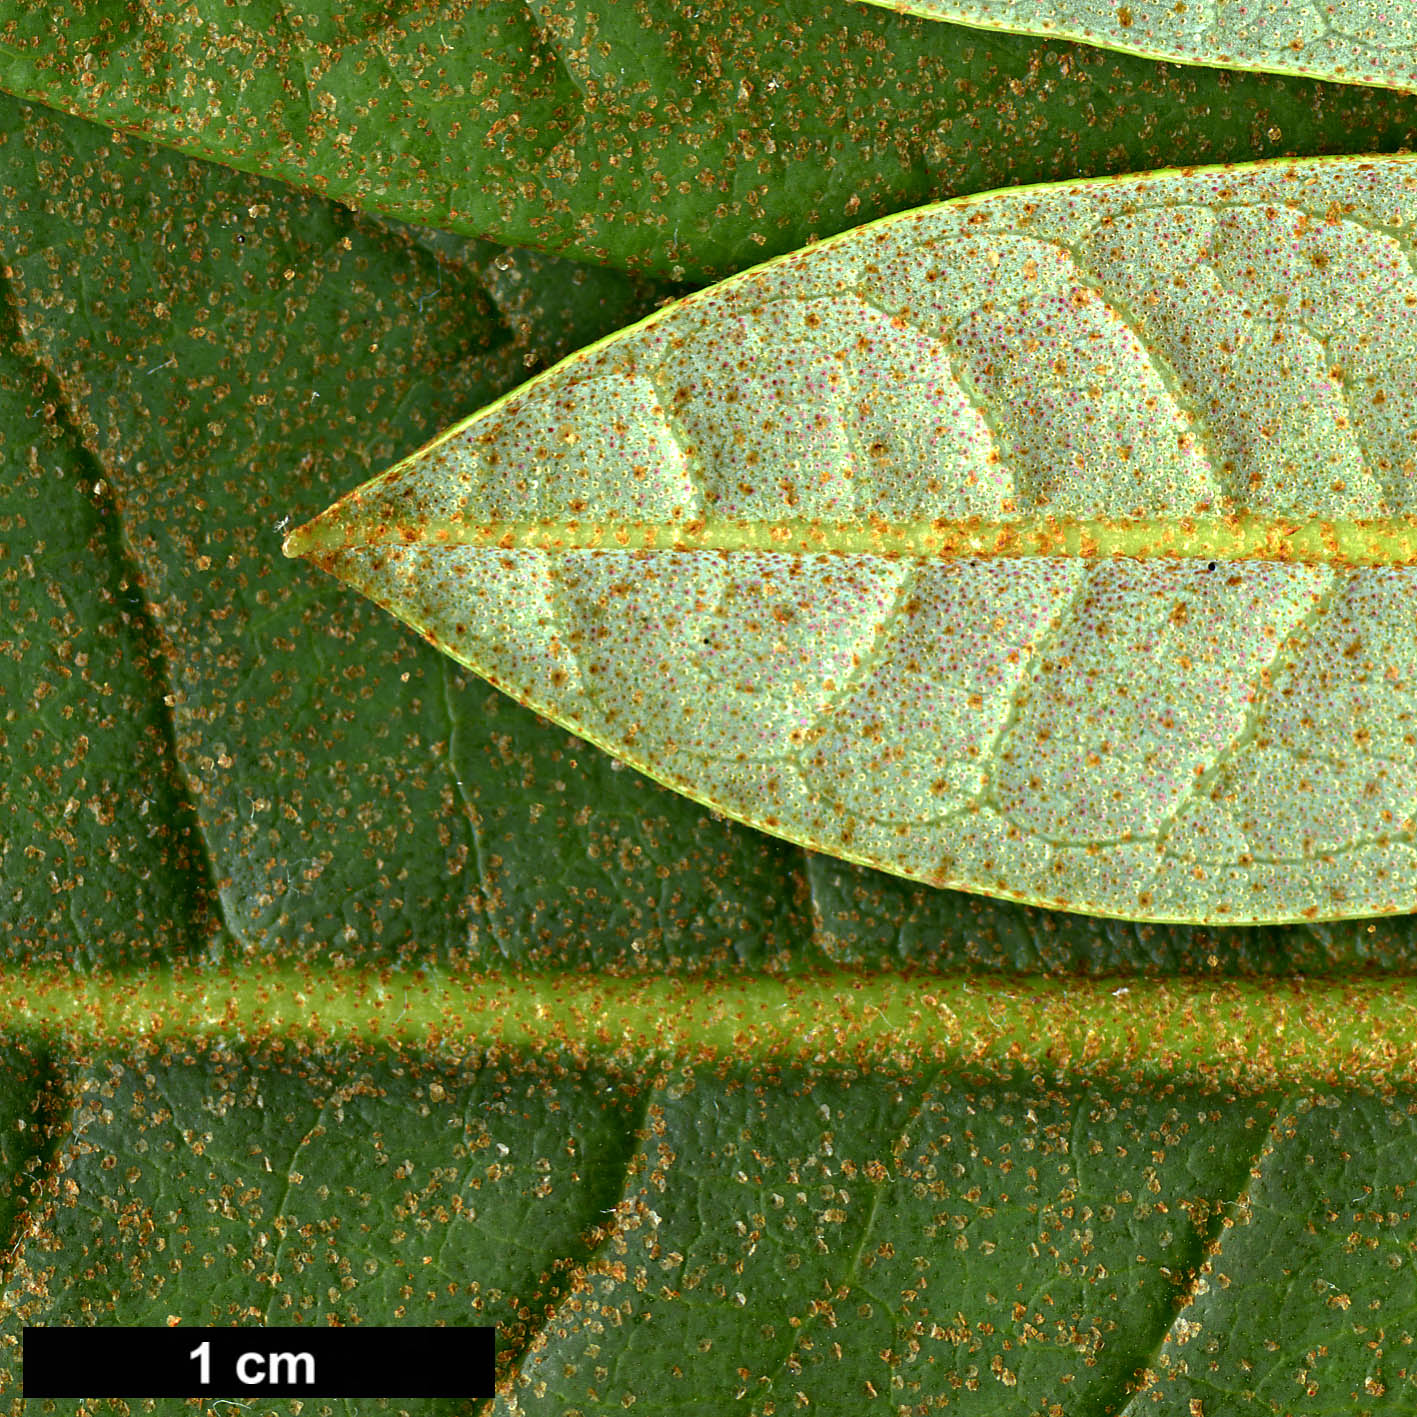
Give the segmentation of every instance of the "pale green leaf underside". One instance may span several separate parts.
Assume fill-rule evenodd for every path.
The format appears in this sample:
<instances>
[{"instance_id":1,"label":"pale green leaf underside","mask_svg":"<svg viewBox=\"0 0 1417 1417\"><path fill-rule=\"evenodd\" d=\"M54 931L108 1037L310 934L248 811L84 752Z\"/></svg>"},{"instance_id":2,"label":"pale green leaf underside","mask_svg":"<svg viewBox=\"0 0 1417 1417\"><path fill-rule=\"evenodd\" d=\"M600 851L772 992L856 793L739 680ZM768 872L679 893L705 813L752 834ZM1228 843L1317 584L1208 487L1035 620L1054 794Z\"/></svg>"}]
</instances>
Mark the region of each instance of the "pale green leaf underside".
<instances>
[{"instance_id":1,"label":"pale green leaf underside","mask_svg":"<svg viewBox=\"0 0 1417 1417\"><path fill-rule=\"evenodd\" d=\"M1044 0L862 0L890 10L982 28L1081 41L1148 57L1198 64L1292 74L1417 92L1417 8L1408 0L1184 0L1070 0L1064 7Z\"/></svg>"},{"instance_id":2,"label":"pale green leaf underside","mask_svg":"<svg viewBox=\"0 0 1417 1417\"><path fill-rule=\"evenodd\" d=\"M1110 179L989 194L900 214L733 278L575 356L442 436L293 534L287 545L363 591L490 682L673 788L773 834L915 879L1074 910L1156 920L1267 922L1417 909L1417 295L1409 233L1417 219L1417 159L1323 160Z\"/></svg>"}]
</instances>

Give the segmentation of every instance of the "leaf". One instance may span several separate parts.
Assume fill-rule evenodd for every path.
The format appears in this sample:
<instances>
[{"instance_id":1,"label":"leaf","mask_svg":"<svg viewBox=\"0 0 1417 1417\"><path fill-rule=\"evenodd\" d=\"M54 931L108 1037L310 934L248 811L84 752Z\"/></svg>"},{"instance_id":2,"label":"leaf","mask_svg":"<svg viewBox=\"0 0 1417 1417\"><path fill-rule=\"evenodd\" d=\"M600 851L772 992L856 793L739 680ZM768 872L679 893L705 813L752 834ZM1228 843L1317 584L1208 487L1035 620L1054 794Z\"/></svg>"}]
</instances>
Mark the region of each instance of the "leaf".
<instances>
[{"instance_id":1,"label":"leaf","mask_svg":"<svg viewBox=\"0 0 1417 1417\"><path fill-rule=\"evenodd\" d=\"M1073 1413L1184 1411L1193 1396L1208 1413L1285 1410L1295 1387L1333 1398L1328 1411L1404 1410L1415 1389L1405 1343L1413 1304L1403 1284L1417 1238L1408 1198L1415 1137L1411 1060L1386 1057L1412 1008L1412 986L1321 984L1299 991L1230 984L1140 986L1125 998L1072 979L1018 989L1008 1015L972 980L752 980L709 997L696 982L465 981L429 976L403 1002L377 978L270 969L145 984L122 1000L129 1019L164 1018L146 1037L114 1037L120 1010L87 1008L105 996L63 974L6 1008L28 1030L43 1012L68 1035L55 1053L63 1110L41 1130L49 1163L6 1285L2 1341L23 1324L497 1322L504 1392L492 1411L550 1415L631 1402L669 1414L717 1413L734 1394L840 1414L948 1400L965 1411L1042 1410L1061 1392ZM302 1411L468 1417L474 1403L315 1402ZM177 1401L84 1407L178 1416ZM812 1059L830 1035L855 1063ZM585 1020L615 1020L625 1031L598 1041Z\"/></svg>"},{"instance_id":2,"label":"leaf","mask_svg":"<svg viewBox=\"0 0 1417 1417\"><path fill-rule=\"evenodd\" d=\"M1290 155L1388 151L1417 145L1417 105L1409 95L1262 75L1159 66L1141 57L961 27L821 0L527 0L352 0L299 7L203 0L143 7L88 0L55 26L52 6L31 0L0 4L0 88L184 151L414 222L680 279L714 279L894 210L1005 185ZM1138 28L1174 5L1139 0L1129 6ZM1186 15L1209 18L1215 7L1192 2ZM1293 24L1308 6L1286 5Z\"/></svg>"},{"instance_id":3,"label":"leaf","mask_svg":"<svg viewBox=\"0 0 1417 1417\"><path fill-rule=\"evenodd\" d=\"M1252 930L1134 925L933 890L756 834L642 778L482 684L358 596L278 556L283 515L332 497L555 356L651 309L663 290L585 268L412 230L43 110L0 106L0 266L6 270L0 381L13 379L0 442L0 698L5 1052L0 1053L1 1392L25 1417L238 1417L230 1405L149 1401L21 1404L15 1344L21 1322L306 1322L499 1322L505 1409L556 1415L638 1393L637 1411L799 1410L837 1415L905 1406L1190 1412L1411 1407L1410 1312L1414 917ZM474 1403L304 1402L300 1417L472 1417ZM241 1417L296 1417L294 1402L254 1403Z\"/></svg>"},{"instance_id":4,"label":"leaf","mask_svg":"<svg viewBox=\"0 0 1417 1417\"><path fill-rule=\"evenodd\" d=\"M1143 927L933 889L794 847L725 819L629 770L490 689L363 600L279 557L282 523L295 507L317 508L524 377L529 353L503 322L532 312L552 351L622 324L631 297L648 313L661 291L650 286L609 301L606 273L453 242L434 256L425 234L390 228L274 183L194 161L50 112L9 103L0 122L0 175L10 197L0 237L21 336L5 336L9 353L52 381L44 399L22 385L5 423L4 463L9 556L25 658L0 657L10 775L0 788L7 871L3 941L12 961L114 969L146 958L145 940L177 959L244 965L267 956L402 967L429 959L485 969L718 976L831 967L998 972L1308 974L1411 966L1414 918L1252 930ZM74 643L50 595L49 548L67 546L65 482L35 480L27 451L35 444L43 467L62 467L33 422L53 402L59 448L106 489L99 516L110 535L64 577L70 594L91 586L94 628L87 644ZM133 749L119 789L141 788L137 806L104 823L85 805L103 783L71 760L83 734L96 755L145 717L171 736L176 802L162 807L162 770ZM161 651L126 695L134 657L106 627L150 613ZM44 701L58 712L48 735L23 710L36 666L78 697ZM130 873L119 870L130 832L149 855ZM157 868L187 859L200 878L196 889ZM521 305L513 277L529 269L536 295ZM562 312L596 291L574 326Z\"/></svg>"},{"instance_id":5,"label":"leaf","mask_svg":"<svg viewBox=\"0 0 1417 1417\"><path fill-rule=\"evenodd\" d=\"M1118 4L1111 0L1071 0L1065 10L1033 0L864 0L862 2L927 18L1034 35L1074 39L1152 58L1316 77L1417 91L1417 17L1409 7L1384 0L1343 0L1337 5L1311 0L1266 7L1179 5L1172 0L1139 0L1133 4Z\"/></svg>"},{"instance_id":6,"label":"leaf","mask_svg":"<svg viewBox=\"0 0 1417 1417\"><path fill-rule=\"evenodd\" d=\"M632 1079L591 1062L573 1068L555 1059L427 1056L364 1039L337 1046L284 1046L208 1039L208 1067L192 1067L183 1040L74 1053L63 1060L64 1123L50 1130L54 1200L41 1201L30 1218L24 1256L7 1277L4 1334L15 1336L21 1324L103 1326L368 1324L496 1325L504 1375L529 1336L531 1317L556 1304L618 1202L643 1108ZM385 1400L338 1404L346 1412L471 1413L481 1403ZM157 1410L191 1410L172 1400Z\"/></svg>"},{"instance_id":7,"label":"leaf","mask_svg":"<svg viewBox=\"0 0 1417 1417\"><path fill-rule=\"evenodd\" d=\"M494 685L695 800L788 839L912 878L1069 909L1159 920L1260 922L1398 912L1416 905L1417 661L1410 646L1413 534L1408 495L1414 283L1403 231L1417 216L1417 163L1395 158L1224 169L994 194L890 218L682 301L472 416L290 536L285 545L370 596Z\"/></svg>"}]
</instances>

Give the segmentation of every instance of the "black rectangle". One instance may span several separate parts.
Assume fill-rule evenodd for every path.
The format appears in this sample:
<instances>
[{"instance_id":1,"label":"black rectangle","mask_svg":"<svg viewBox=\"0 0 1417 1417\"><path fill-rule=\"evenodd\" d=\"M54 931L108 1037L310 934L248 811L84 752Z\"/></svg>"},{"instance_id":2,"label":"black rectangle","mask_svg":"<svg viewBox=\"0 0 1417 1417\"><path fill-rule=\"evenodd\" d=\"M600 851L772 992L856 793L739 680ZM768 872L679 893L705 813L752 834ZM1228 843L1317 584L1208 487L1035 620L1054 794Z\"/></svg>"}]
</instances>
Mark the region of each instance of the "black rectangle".
<instances>
[{"instance_id":1,"label":"black rectangle","mask_svg":"<svg viewBox=\"0 0 1417 1417\"><path fill-rule=\"evenodd\" d=\"M22 1334L22 1394L24 1398L180 1397L490 1397L494 1393L495 1327L446 1327L42 1327L26 1326Z\"/></svg>"}]
</instances>

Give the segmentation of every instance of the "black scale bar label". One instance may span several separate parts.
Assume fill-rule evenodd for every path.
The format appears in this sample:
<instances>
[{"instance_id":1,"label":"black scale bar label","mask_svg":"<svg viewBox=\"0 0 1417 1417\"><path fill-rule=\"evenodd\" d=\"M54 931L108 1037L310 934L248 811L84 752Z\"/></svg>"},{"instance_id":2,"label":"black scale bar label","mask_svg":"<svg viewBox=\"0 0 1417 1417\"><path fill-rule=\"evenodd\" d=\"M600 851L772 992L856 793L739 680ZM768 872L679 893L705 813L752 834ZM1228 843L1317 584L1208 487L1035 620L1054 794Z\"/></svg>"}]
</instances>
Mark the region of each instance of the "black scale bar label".
<instances>
[{"instance_id":1,"label":"black scale bar label","mask_svg":"<svg viewBox=\"0 0 1417 1417\"><path fill-rule=\"evenodd\" d=\"M483 1398L493 1396L495 1327L149 1327L24 1327L21 1390L24 1398L205 1397Z\"/></svg>"}]
</instances>

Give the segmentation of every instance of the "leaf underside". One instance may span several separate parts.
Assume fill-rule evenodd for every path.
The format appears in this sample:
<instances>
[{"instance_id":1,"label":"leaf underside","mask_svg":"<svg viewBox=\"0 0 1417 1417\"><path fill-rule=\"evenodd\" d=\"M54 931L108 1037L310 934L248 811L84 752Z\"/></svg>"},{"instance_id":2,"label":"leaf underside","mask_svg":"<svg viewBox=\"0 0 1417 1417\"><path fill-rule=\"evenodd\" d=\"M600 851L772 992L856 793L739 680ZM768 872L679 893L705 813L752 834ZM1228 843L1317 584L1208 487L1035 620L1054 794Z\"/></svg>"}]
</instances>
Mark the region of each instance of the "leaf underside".
<instances>
[{"instance_id":1,"label":"leaf underside","mask_svg":"<svg viewBox=\"0 0 1417 1417\"><path fill-rule=\"evenodd\" d=\"M1004 31L1080 41L1156 59L1304 76L1417 91L1417 12L1408 4L1379 0L1299 0L1281 5L1176 4L1173 0L1138 0L1124 5L1112 0L1071 0L1065 8L1039 0L865 0L861 2L922 17Z\"/></svg>"},{"instance_id":2,"label":"leaf underside","mask_svg":"<svg viewBox=\"0 0 1417 1417\"><path fill-rule=\"evenodd\" d=\"M1278 164L1024 189L903 213L704 291L579 355L451 430L293 535L288 544L376 600L488 680L675 789L788 839L918 880L1092 913L1161 920L1266 922L1408 911L1417 901L1417 652L1411 630L1413 378L1417 299L1406 233L1417 213L1417 164L1395 158Z\"/></svg>"}]
</instances>

